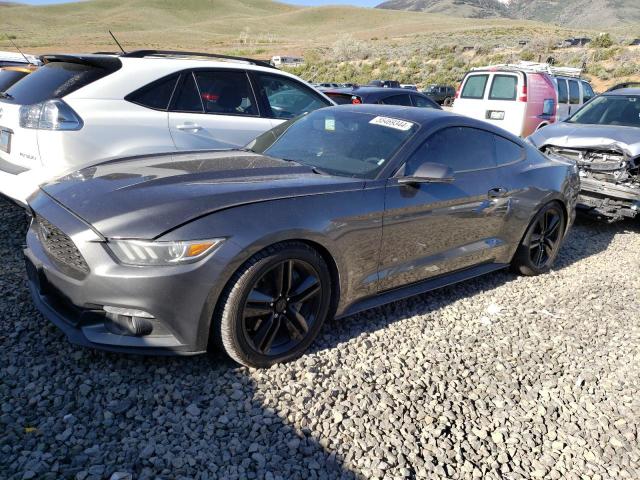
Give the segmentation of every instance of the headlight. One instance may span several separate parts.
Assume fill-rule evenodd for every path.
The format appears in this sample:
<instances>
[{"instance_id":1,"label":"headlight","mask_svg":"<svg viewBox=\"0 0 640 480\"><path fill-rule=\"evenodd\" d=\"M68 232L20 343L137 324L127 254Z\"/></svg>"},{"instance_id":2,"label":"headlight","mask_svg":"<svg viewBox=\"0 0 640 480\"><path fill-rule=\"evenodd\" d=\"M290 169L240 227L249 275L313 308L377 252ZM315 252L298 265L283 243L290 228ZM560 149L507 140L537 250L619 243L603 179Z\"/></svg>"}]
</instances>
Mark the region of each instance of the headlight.
<instances>
[{"instance_id":1,"label":"headlight","mask_svg":"<svg viewBox=\"0 0 640 480\"><path fill-rule=\"evenodd\" d=\"M19 112L19 123L22 128L50 130L80 130L83 126L83 121L73 109L62 100L55 99L36 104L21 106Z\"/></svg>"},{"instance_id":2,"label":"headlight","mask_svg":"<svg viewBox=\"0 0 640 480\"><path fill-rule=\"evenodd\" d=\"M127 265L146 266L156 266L182 264L194 262L204 257L212 252L222 243L223 239L212 239L210 240L178 241L174 242L162 242L131 240L109 240L107 245L120 262Z\"/></svg>"}]
</instances>

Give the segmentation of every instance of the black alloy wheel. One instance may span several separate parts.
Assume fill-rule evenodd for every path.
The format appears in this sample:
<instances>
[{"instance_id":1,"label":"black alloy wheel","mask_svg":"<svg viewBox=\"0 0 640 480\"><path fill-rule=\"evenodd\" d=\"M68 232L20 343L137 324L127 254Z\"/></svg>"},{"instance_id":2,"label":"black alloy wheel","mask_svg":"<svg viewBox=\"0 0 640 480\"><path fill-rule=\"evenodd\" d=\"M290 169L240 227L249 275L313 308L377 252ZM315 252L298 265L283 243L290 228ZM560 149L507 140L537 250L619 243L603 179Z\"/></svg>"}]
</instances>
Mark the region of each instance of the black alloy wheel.
<instances>
[{"instance_id":1,"label":"black alloy wheel","mask_svg":"<svg viewBox=\"0 0 640 480\"><path fill-rule=\"evenodd\" d=\"M230 357L242 364L253 367L265 367L297 358L304 352L316 337L329 313L332 287L330 272L322 256L308 245L296 242L285 242L270 247L255 255L236 272L221 296L213 328L214 338Z\"/></svg>"},{"instance_id":2,"label":"black alloy wheel","mask_svg":"<svg viewBox=\"0 0 640 480\"><path fill-rule=\"evenodd\" d=\"M317 319L321 308L322 288L318 272L309 264L301 260L288 259L273 266L255 282L249 294L242 313L244 324L244 333L256 352L268 356L279 355L296 347L304 338L313 324Z\"/></svg>"},{"instance_id":3,"label":"black alloy wheel","mask_svg":"<svg viewBox=\"0 0 640 480\"><path fill-rule=\"evenodd\" d=\"M529 238L529 249L531 262L538 268L544 268L545 266L553 256L559 245L558 244L561 237L560 227L562 223L562 214L555 209L549 209L539 216L534 224L534 228Z\"/></svg>"},{"instance_id":4,"label":"black alloy wheel","mask_svg":"<svg viewBox=\"0 0 640 480\"><path fill-rule=\"evenodd\" d=\"M537 275L550 269L557 256L563 241L566 224L564 209L556 202L552 202L541 209L531 222L511 264L515 270L525 275Z\"/></svg>"}]
</instances>

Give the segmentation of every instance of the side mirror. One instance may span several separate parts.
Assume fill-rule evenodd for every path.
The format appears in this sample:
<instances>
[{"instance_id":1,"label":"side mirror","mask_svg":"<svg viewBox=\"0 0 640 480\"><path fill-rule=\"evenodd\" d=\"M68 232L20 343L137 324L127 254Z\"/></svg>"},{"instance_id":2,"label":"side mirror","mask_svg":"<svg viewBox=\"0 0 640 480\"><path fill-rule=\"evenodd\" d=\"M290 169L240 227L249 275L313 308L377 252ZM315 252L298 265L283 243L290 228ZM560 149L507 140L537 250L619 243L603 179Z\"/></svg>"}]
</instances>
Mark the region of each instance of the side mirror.
<instances>
[{"instance_id":1,"label":"side mirror","mask_svg":"<svg viewBox=\"0 0 640 480\"><path fill-rule=\"evenodd\" d=\"M413 175L400 177L398 179L398 184L410 184L433 183L451 183L454 179L454 173L451 167L438 163L425 162L417 168Z\"/></svg>"}]
</instances>

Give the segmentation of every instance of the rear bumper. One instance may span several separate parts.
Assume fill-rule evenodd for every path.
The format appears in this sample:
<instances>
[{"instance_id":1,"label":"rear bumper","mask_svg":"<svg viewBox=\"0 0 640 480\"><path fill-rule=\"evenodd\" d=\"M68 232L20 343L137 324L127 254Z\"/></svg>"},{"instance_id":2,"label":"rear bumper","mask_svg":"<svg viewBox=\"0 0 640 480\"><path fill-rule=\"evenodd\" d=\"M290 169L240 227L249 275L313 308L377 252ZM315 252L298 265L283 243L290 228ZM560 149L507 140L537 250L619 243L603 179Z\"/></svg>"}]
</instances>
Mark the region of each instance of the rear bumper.
<instances>
[{"instance_id":1,"label":"rear bumper","mask_svg":"<svg viewBox=\"0 0 640 480\"><path fill-rule=\"evenodd\" d=\"M9 162L3 161L0 164L0 193L24 208L27 204L28 197L38 190L39 185L49 180L44 169L25 170Z\"/></svg>"}]
</instances>

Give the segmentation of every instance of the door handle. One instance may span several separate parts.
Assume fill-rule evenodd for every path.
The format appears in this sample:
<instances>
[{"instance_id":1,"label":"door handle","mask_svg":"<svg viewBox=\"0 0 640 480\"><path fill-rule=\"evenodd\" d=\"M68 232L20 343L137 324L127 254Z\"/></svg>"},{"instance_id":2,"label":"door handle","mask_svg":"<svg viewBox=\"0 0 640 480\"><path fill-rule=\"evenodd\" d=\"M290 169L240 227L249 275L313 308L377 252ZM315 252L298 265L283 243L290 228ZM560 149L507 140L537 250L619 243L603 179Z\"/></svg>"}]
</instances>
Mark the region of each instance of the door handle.
<instances>
[{"instance_id":1,"label":"door handle","mask_svg":"<svg viewBox=\"0 0 640 480\"><path fill-rule=\"evenodd\" d=\"M509 194L508 190L502 187L495 187L497 188L493 188L488 191L488 197L492 199L504 198Z\"/></svg>"},{"instance_id":2,"label":"door handle","mask_svg":"<svg viewBox=\"0 0 640 480\"><path fill-rule=\"evenodd\" d=\"M199 125L194 123L184 123L186 124L181 124L176 126L176 129L181 130L192 130L196 131L201 129L203 128Z\"/></svg>"}]
</instances>

